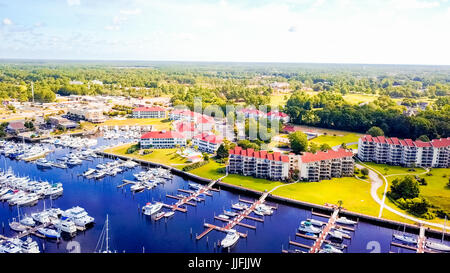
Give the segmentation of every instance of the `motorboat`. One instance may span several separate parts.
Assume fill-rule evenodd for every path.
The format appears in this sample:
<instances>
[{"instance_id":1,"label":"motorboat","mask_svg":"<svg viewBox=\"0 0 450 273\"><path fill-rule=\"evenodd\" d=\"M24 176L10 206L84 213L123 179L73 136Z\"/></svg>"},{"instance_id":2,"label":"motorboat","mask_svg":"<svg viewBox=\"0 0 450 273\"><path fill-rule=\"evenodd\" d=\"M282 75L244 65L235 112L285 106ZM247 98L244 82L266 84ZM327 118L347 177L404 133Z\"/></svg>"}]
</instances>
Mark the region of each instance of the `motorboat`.
<instances>
[{"instance_id":1,"label":"motorboat","mask_svg":"<svg viewBox=\"0 0 450 273\"><path fill-rule=\"evenodd\" d=\"M238 213L232 211L224 210L224 215L232 217L234 217L238 215Z\"/></svg>"},{"instance_id":2,"label":"motorboat","mask_svg":"<svg viewBox=\"0 0 450 273\"><path fill-rule=\"evenodd\" d=\"M247 204L240 202L234 204L233 203L232 208L238 210L243 210L248 209L249 206Z\"/></svg>"},{"instance_id":3,"label":"motorboat","mask_svg":"<svg viewBox=\"0 0 450 273\"><path fill-rule=\"evenodd\" d=\"M310 233L317 234L321 232L322 230L318 228L313 226L310 221L302 221L300 226L299 226L298 230L305 233Z\"/></svg>"},{"instance_id":4,"label":"motorboat","mask_svg":"<svg viewBox=\"0 0 450 273\"><path fill-rule=\"evenodd\" d=\"M176 213L173 211L169 211L165 213L164 216L164 217L168 218L174 215Z\"/></svg>"},{"instance_id":5,"label":"motorboat","mask_svg":"<svg viewBox=\"0 0 450 273\"><path fill-rule=\"evenodd\" d=\"M335 240L342 241L345 235L346 234L341 233L340 231L334 230L330 230L328 233L328 234L331 238Z\"/></svg>"},{"instance_id":6,"label":"motorboat","mask_svg":"<svg viewBox=\"0 0 450 273\"><path fill-rule=\"evenodd\" d=\"M157 213L156 213L155 217L158 218L163 217L165 214L165 212L159 212Z\"/></svg>"},{"instance_id":7,"label":"motorboat","mask_svg":"<svg viewBox=\"0 0 450 273\"><path fill-rule=\"evenodd\" d=\"M63 211L61 209L57 208L49 208L51 209L47 209L46 211L49 216L54 218L58 218L62 215Z\"/></svg>"},{"instance_id":8,"label":"motorboat","mask_svg":"<svg viewBox=\"0 0 450 273\"><path fill-rule=\"evenodd\" d=\"M227 248L231 247L236 244L240 236L239 235L236 230L232 229L230 229L227 233L226 237L221 241L221 244L220 244L222 248Z\"/></svg>"},{"instance_id":9,"label":"motorboat","mask_svg":"<svg viewBox=\"0 0 450 273\"><path fill-rule=\"evenodd\" d=\"M71 235L74 235L77 231L77 229L75 223L67 218L68 217L63 217L60 219L58 219L51 223L53 223L53 224L57 229L67 233Z\"/></svg>"},{"instance_id":10,"label":"motorboat","mask_svg":"<svg viewBox=\"0 0 450 273\"><path fill-rule=\"evenodd\" d=\"M346 218L347 217L338 217L340 218L336 219L336 223L349 225L353 225L357 224L357 222Z\"/></svg>"},{"instance_id":11,"label":"motorboat","mask_svg":"<svg viewBox=\"0 0 450 273\"><path fill-rule=\"evenodd\" d=\"M157 213L159 211L163 208L163 204L159 202L157 202L153 204L149 202L143 207L142 208L143 214L147 215L151 215Z\"/></svg>"},{"instance_id":12,"label":"motorboat","mask_svg":"<svg viewBox=\"0 0 450 273\"><path fill-rule=\"evenodd\" d=\"M96 173L96 169L90 168L82 174L84 175L82 176L86 176L84 177L92 175L95 171Z\"/></svg>"},{"instance_id":13,"label":"motorboat","mask_svg":"<svg viewBox=\"0 0 450 273\"><path fill-rule=\"evenodd\" d=\"M0 196L2 196L10 191L12 191L8 188L3 188L1 189L0 190Z\"/></svg>"},{"instance_id":14,"label":"motorboat","mask_svg":"<svg viewBox=\"0 0 450 273\"><path fill-rule=\"evenodd\" d=\"M52 163L47 160L44 158L40 158L35 161L36 165L41 168L52 168Z\"/></svg>"},{"instance_id":15,"label":"motorboat","mask_svg":"<svg viewBox=\"0 0 450 273\"><path fill-rule=\"evenodd\" d=\"M32 213L31 216L34 221L44 224L52 222L51 221L49 215L47 211L41 211L43 212Z\"/></svg>"},{"instance_id":16,"label":"motorboat","mask_svg":"<svg viewBox=\"0 0 450 273\"><path fill-rule=\"evenodd\" d=\"M316 226L321 227L326 224L327 223L325 223L321 221L310 218L306 219L313 225Z\"/></svg>"},{"instance_id":17,"label":"motorboat","mask_svg":"<svg viewBox=\"0 0 450 273\"><path fill-rule=\"evenodd\" d=\"M7 242L0 245L0 253L21 253L21 248L15 244L11 241L7 241Z\"/></svg>"},{"instance_id":18,"label":"motorboat","mask_svg":"<svg viewBox=\"0 0 450 273\"><path fill-rule=\"evenodd\" d=\"M58 196L63 194L63 187L62 183L55 183L57 184L52 184L52 186L48 189L46 190L45 195L46 196L51 196L53 197Z\"/></svg>"},{"instance_id":19,"label":"motorboat","mask_svg":"<svg viewBox=\"0 0 450 273\"><path fill-rule=\"evenodd\" d=\"M10 222L9 225L11 230L13 230L17 232L22 232L27 230L28 228L28 226L26 226L20 223L21 222L17 222L13 221L15 222Z\"/></svg>"},{"instance_id":20,"label":"motorboat","mask_svg":"<svg viewBox=\"0 0 450 273\"><path fill-rule=\"evenodd\" d=\"M230 217L226 215L222 214L221 214L217 216L218 218L227 219L227 221Z\"/></svg>"},{"instance_id":21,"label":"motorboat","mask_svg":"<svg viewBox=\"0 0 450 273\"><path fill-rule=\"evenodd\" d=\"M203 186L200 185L195 183L188 183L188 184L190 188L198 190L199 189Z\"/></svg>"},{"instance_id":22,"label":"motorboat","mask_svg":"<svg viewBox=\"0 0 450 273\"><path fill-rule=\"evenodd\" d=\"M59 232L56 230L48 228L38 228L37 231L41 234L45 236L46 238L55 239L59 239L61 236L60 232Z\"/></svg>"},{"instance_id":23,"label":"motorboat","mask_svg":"<svg viewBox=\"0 0 450 273\"><path fill-rule=\"evenodd\" d=\"M27 216L23 218L19 221L20 223L21 224L27 226L32 227L36 225L36 223L33 219L32 217L28 216Z\"/></svg>"},{"instance_id":24,"label":"motorboat","mask_svg":"<svg viewBox=\"0 0 450 273\"><path fill-rule=\"evenodd\" d=\"M136 192L144 190L146 187L144 183L137 183L133 185L129 188L133 191Z\"/></svg>"},{"instance_id":25,"label":"motorboat","mask_svg":"<svg viewBox=\"0 0 450 273\"><path fill-rule=\"evenodd\" d=\"M21 249L21 253L40 253L39 247L37 242L31 239L33 238L29 237L24 241L20 240L22 239L16 238L12 239L11 242L13 243Z\"/></svg>"},{"instance_id":26,"label":"motorboat","mask_svg":"<svg viewBox=\"0 0 450 273\"><path fill-rule=\"evenodd\" d=\"M107 174L105 171L99 170L92 176L96 179L100 179L106 176Z\"/></svg>"},{"instance_id":27,"label":"motorboat","mask_svg":"<svg viewBox=\"0 0 450 273\"><path fill-rule=\"evenodd\" d=\"M417 244L417 238L411 235L405 234L400 235L396 234L394 234L393 237L398 240L408 244Z\"/></svg>"},{"instance_id":28,"label":"motorboat","mask_svg":"<svg viewBox=\"0 0 450 273\"><path fill-rule=\"evenodd\" d=\"M67 210L62 213L62 217L66 217L74 222L76 226L84 227L94 222L95 219L87 214L87 212L82 208L78 206Z\"/></svg>"},{"instance_id":29,"label":"motorboat","mask_svg":"<svg viewBox=\"0 0 450 273\"><path fill-rule=\"evenodd\" d=\"M450 246L446 245L442 243L434 242L430 241L426 241L425 246L426 244L426 247L431 249L446 252L450 252Z\"/></svg>"},{"instance_id":30,"label":"motorboat","mask_svg":"<svg viewBox=\"0 0 450 273\"><path fill-rule=\"evenodd\" d=\"M38 195L34 193L31 193L26 196L16 201L16 205L21 206L32 206L36 204L37 204L38 200L40 199L39 195Z\"/></svg>"},{"instance_id":31,"label":"motorboat","mask_svg":"<svg viewBox=\"0 0 450 273\"><path fill-rule=\"evenodd\" d=\"M326 244L322 247L324 248L320 250L319 253L343 253L343 251L329 244Z\"/></svg>"}]
</instances>

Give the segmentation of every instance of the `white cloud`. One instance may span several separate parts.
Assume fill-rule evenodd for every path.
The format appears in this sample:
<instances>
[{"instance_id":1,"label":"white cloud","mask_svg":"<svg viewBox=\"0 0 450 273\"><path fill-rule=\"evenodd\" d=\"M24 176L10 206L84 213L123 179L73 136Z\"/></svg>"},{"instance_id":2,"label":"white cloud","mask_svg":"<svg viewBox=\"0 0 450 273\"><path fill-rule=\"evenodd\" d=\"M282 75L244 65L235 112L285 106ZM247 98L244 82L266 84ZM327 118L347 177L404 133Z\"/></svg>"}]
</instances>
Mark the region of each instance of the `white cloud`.
<instances>
[{"instance_id":1,"label":"white cloud","mask_svg":"<svg viewBox=\"0 0 450 273\"><path fill-rule=\"evenodd\" d=\"M81 4L80 1L81 0L67 0L67 4L70 6L77 6Z\"/></svg>"},{"instance_id":2,"label":"white cloud","mask_svg":"<svg viewBox=\"0 0 450 273\"><path fill-rule=\"evenodd\" d=\"M5 25L12 25L12 23L11 19L7 18L5 18L2 20L2 24Z\"/></svg>"}]
</instances>

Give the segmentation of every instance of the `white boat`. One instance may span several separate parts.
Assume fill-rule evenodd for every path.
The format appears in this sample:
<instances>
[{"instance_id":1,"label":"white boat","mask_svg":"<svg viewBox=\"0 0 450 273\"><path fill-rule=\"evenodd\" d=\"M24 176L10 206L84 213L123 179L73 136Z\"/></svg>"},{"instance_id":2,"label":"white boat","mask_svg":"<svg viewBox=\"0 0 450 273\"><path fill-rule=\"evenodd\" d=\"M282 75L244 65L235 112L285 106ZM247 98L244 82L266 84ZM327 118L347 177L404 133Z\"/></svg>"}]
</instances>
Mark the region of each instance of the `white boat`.
<instances>
[{"instance_id":1,"label":"white boat","mask_svg":"<svg viewBox=\"0 0 450 273\"><path fill-rule=\"evenodd\" d=\"M221 214L217 216L218 218L227 219L227 221L230 217L226 215L222 214Z\"/></svg>"},{"instance_id":2,"label":"white boat","mask_svg":"<svg viewBox=\"0 0 450 273\"><path fill-rule=\"evenodd\" d=\"M28 216L27 216L23 218L19 221L20 223L21 224L27 226L32 227L36 225L36 223L33 219L32 217Z\"/></svg>"},{"instance_id":3,"label":"white boat","mask_svg":"<svg viewBox=\"0 0 450 273\"><path fill-rule=\"evenodd\" d=\"M230 229L227 233L226 237L222 240L220 245L221 245L222 248L227 248L231 247L236 244L239 238L239 235L236 230L232 229Z\"/></svg>"},{"instance_id":4,"label":"white boat","mask_svg":"<svg viewBox=\"0 0 450 273\"><path fill-rule=\"evenodd\" d=\"M202 186L198 184L194 183L188 183L188 184L190 188L198 190L198 189L202 188Z\"/></svg>"},{"instance_id":5,"label":"white boat","mask_svg":"<svg viewBox=\"0 0 450 273\"><path fill-rule=\"evenodd\" d=\"M29 237L24 241L20 240L22 239L16 238L12 239L11 242L15 244L17 246L21 248L21 253L40 253L39 247L37 242L31 239L33 238Z\"/></svg>"},{"instance_id":6,"label":"white boat","mask_svg":"<svg viewBox=\"0 0 450 273\"><path fill-rule=\"evenodd\" d=\"M94 218L88 215L86 211L82 208L78 206L67 210L62 213L62 216L68 218L74 222L77 226L83 227L94 222Z\"/></svg>"},{"instance_id":7,"label":"white boat","mask_svg":"<svg viewBox=\"0 0 450 273\"><path fill-rule=\"evenodd\" d=\"M99 170L92 176L96 179L100 179L106 176L107 174L107 173L101 170Z\"/></svg>"},{"instance_id":8,"label":"white boat","mask_svg":"<svg viewBox=\"0 0 450 273\"><path fill-rule=\"evenodd\" d=\"M88 170L83 173L83 176L86 176L84 177L92 175L95 171L96 173L96 169L89 168Z\"/></svg>"},{"instance_id":9,"label":"white boat","mask_svg":"<svg viewBox=\"0 0 450 273\"><path fill-rule=\"evenodd\" d=\"M410 235L404 234L401 235L395 234L394 233L393 237L398 240L404 242L408 244L417 244L417 238L414 237Z\"/></svg>"},{"instance_id":10,"label":"white boat","mask_svg":"<svg viewBox=\"0 0 450 273\"><path fill-rule=\"evenodd\" d=\"M97 244L98 248L96 246L95 252L102 253L112 253L112 252L109 248L109 217L107 213L106 217L105 224L103 228ZM102 249L103 247L103 243L105 243L105 247L103 251ZM102 242L101 243L101 244L98 243Z\"/></svg>"},{"instance_id":11,"label":"white boat","mask_svg":"<svg viewBox=\"0 0 450 273\"><path fill-rule=\"evenodd\" d=\"M157 213L156 213L155 217L158 218L163 217L165 214L165 212L159 212Z\"/></svg>"},{"instance_id":12,"label":"white boat","mask_svg":"<svg viewBox=\"0 0 450 273\"><path fill-rule=\"evenodd\" d=\"M61 218L63 219L58 219L51 223L53 223L53 224L57 229L67 233L71 235L73 235L78 231L74 222L65 217Z\"/></svg>"},{"instance_id":13,"label":"white boat","mask_svg":"<svg viewBox=\"0 0 450 273\"><path fill-rule=\"evenodd\" d=\"M46 238L55 239L59 239L61 236L60 232L57 231L53 229L47 228L38 228L37 231L41 234L45 236Z\"/></svg>"},{"instance_id":14,"label":"white boat","mask_svg":"<svg viewBox=\"0 0 450 273\"><path fill-rule=\"evenodd\" d=\"M53 197L58 196L63 194L63 187L62 183L55 183L57 184L52 184L52 186L45 191L45 196L51 196Z\"/></svg>"},{"instance_id":15,"label":"white boat","mask_svg":"<svg viewBox=\"0 0 450 273\"><path fill-rule=\"evenodd\" d=\"M49 217L48 212L44 211L41 212L33 213L32 212L31 216L34 221L44 224L46 223L50 223L51 221Z\"/></svg>"},{"instance_id":16,"label":"white boat","mask_svg":"<svg viewBox=\"0 0 450 273\"><path fill-rule=\"evenodd\" d=\"M165 213L164 216L165 217L167 218L173 216L175 212L173 211L169 211Z\"/></svg>"},{"instance_id":17,"label":"white boat","mask_svg":"<svg viewBox=\"0 0 450 273\"><path fill-rule=\"evenodd\" d=\"M9 223L9 225L12 231L13 230L17 232L22 232L28 229L28 226L26 226L18 222L13 222Z\"/></svg>"},{"instance_id":18,"label":"white boat","mask_svg":"<svg viewBox=\"0 0 450 273\"><path fill-rule=\"evenodd\" d=\"M36 165L41 168L52 168L52 163L48 161L44 158L40 158L35 161Z\"/></svg>"},{"instance_id":19,"label":"white boat","mask_svg":"<svg viewBox=\"0 0 450 273\"><path fill-rule=\"evenodd\" d=\"M151 215L156 213L163 208L163 204L159 202L157 202L153 204L149 202L142 208L143 213L146 215Z\"/></svg>"},{"instance_id":20,"label":"white boat","mask_svg":"<svg viewBox=\"0 0 450 273\"><path fill-rule=\"evenodd\" d=\"M321 221L310 218L306 219L312 224L315 226L321 227L326 224L327 223L325 223Z\"/></svg>"},{"instance_id":21,"label":"white boat","mask_svg":"<svg viewBox=\"0 0 450 273\"><path fill-rule=\"evenodd\" d=\"M239 210L244 210L248 208L249 206L246 204L239 202L232 205L233 210L234 209Z\"/></svg>"},{"instance_id":22,"label":"white boat","mask_svg":"<svg viewBox=\"0 0 450 273\"><path fill-rule=\"evenodd\" d=\"M144 190L146 187L144 183L137 183L133 185L130 188L131 190L135 192Z\"/></svg>"},{"instance_id":23,"label":"white boat","mask_svg":"<svg viewBox=\"0 0 450 273\"><path fill-rule=\"evenodd\" d=\"M320 250L319 253L343 253L343 251L329 244L325 244L323 248L323 249Z\"/></svg>"},{"instance_id":24,"label":"white boat","mask_svg":"<svg viewBox=\"0 0 450 273\"><path fill-rule=\"evenodd\" d=\"M3 188L1 189L0 190L0 196L2 196L10 191L10 189L8 188Z\"/></svg>"},{"instance_id":25,"label":"white boat","mask_svg":"<svg viewBox=\"0 0 450 273\"><path fill-rule=\"evenodd\" d=\"M16 205L21 206L31 206L37 204L38 201L40 197L36 194L34 193L32 193L21 199L17 201L16 200Z\"/></svg>"},{"instance_id":26,"label":"white boat","mask_svg":"<svg viewBox=\"0 0 450 273\"><path fill-rule=\"evenodd\" d=\"M339 240L343 240L343 237L346 235L340 232L341 231L334 230L330 230L328 234L329 235L334 239Z\"/></svg>"},{"instance_id":27,"label":"white boat","mask_svg":"<svg viewBox=\"0 0 450 273\"><path fill-rule=\"evenodd\" d=\"M224 210L224 214L227 216L234 217L238 215L238 213L231 211Z\"/></svg>"},{"instance_id":28,"label":"white boat","mask_svg":"<svg viewBox=\"0 0 450 273\"><path fill-rule=\"evenodd\" d=\"M427 241L426 242L426 247L431 249L446 252L450 252L450 246L446 245L442 243Z\"/></svg>"},{"instance_id":29,"label":"white boat","mask_svg":"<svg viewBox=\"0 0 450 273\"><path fill-rule=\"evenodd\" d=\"M7 242L0 245L0 253L21 253L21 248L12 242L11 241L7 241Z\"/></svg>"},{"instance_id":30,"label":"white boat","mask_svg":"<svg viewBox=\"0 0 450 273\"><path fill-rule=\"evenodd\" d=\"M338 217L340 218L336 219L336 223L350 225L354 225L358 222L345 218L347 217Z\"/></svg>"},{"instance_id":31,"label":"white boat","mask_svg":"<svg viewBox=\"0 0 450 273\"><path fill-rule=\"evenodd\" d=\"M307 233L317 234L321 232L322 230L313 226L310 221L302 221L301 224L298 229L300 231Z\"/></svg>"}]
</instances>

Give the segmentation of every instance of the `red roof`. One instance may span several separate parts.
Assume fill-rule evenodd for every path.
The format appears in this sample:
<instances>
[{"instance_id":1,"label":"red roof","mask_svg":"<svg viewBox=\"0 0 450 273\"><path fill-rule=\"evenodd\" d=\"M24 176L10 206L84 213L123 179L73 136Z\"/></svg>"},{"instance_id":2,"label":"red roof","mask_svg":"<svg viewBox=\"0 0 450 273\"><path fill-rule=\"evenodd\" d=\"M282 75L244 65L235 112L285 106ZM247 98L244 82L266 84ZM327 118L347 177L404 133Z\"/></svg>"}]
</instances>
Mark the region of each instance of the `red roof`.
<instances>
[{"instance_id":1,"label":"red roof","mask_svg":"<svg viewBox=\"0 0 450 273\"><path fill-rule=\"evenodd\" d=\"M283 118L288 116L287 114L282 112L276 111L271 111L267 113L268 116L272 116L279 117Z\"/></svg>"},{"instance_id":2,"label":"red roof","mask_svg":"<svg viewBox=\"0 0 450 273\"><path fill-rule=\"evenodd\" d=\"M306 153L301 156L301 159L302 163L314 162L324 160L328 160L346 157L350 157L353 156L353 153L344 149L340 149L336 151L333 150L329 150L325 152L320 151L315 154L311 153Z\"/></svg>"},{"instance_id":3,"label":"red roof","mask_svg":"<svg viewBox=\"0 0 450 273\"><path fill-rule=\"evenodd\" d=\"M152 112L161 111L165 111L165 109L161 107L155 106L151 107L140 107L133 109L133 112Z\"/></svg>"},{"instance_id":4,"label":"red roof","mask_svg":"<svg viewBox=\"0 0 450 273\"><path fill-rule=\"evenodd\" d=\"M251 108L244 108L237 111L240 112L250 115L264 115L265 113L257 109Z\"/></svg>"},{"instance_id":5,"label":"red roof","mask_svg":"<svg viewBox=\"0 0 450 273\"><path fill-rule=\"evenodd\" d=\"M177 132L173 131L151 131L153 132L148 132L142 135L141 138L142 139L162 139L177 138L184 139L184 136L181 134Z\"/></svg>"},{"instance_id":6,"label":"red roof","mask_svg":"<svg viewBox=\"0 0 450 273\"><path fill-rule=\"evenodd\" d=\"M252 149L243 150L241 147L237 146L233 149L229 150L229 154L232 154L246 156L257 158L266 159L274 161L289 162L289 157L285 155L281 155L279 152L269 153L266 151L255 151Z\"/></svg>"},{"instance_id":7,"label":"red roof","mask_svg":"<svg viewBox=\"0 0 450 273\"><path fill-rule=\"evenodd\" d=\"M192 138L200 139L207 142L211 143L218 144L223 142L223 138L219 136L214 135L214 134L203 133L198 135L197 135Z\"/></svg>"},{"instance_id":8,"label":"red roof","mask_svg":"<svg viewBox=\"0 0 450 273\"><path fill-rule=\"evenodd\" d=\"M176 125L177 129L177 131L182 133L185 132L191 132L195 131L195 124L192 122L181 122Z\"/></svg>"},{"instance_id":9,"label":"red roof","mask_svg":"<svg viewBox=\"0 0 450 273\"><path fill-rule=\"evenodd\" d=\"M10 122L8 125L8 127L15 130L24 129L25 129L24 122L22 121L18 121L16 122Z\"/></svg>"},{"instance_id":10,"label":"red roof","mask_svg":"<svg viewBox=\"0 0 450 273\"><path fill-rule=\"evenodd\" d=\"M286 132L295 132L295 130L294 126L286 125L285 125L282 130Z\"/></svg>"},{"instance_id":11,"label":"red roof","mask_svg":"<svg viewBox=\"0 0 450 273\"><path fill-rule=\"evenodd\" d=\"M415 146L418 147L430 147L432 146L430 142L425 142L418 140L414 142Z\"/></svg>"},{"instance_id":12,"label":"red roof","mask_svg":"<svg viewBox=\"0 0 450 273\"><path fill-rule=\"evenodd\" d=\"M445 146L450 146L450 137L447 138L435 139L434 138L431 142L431 145L436 148L447 147Z\"/></svg>"}]
</instances>

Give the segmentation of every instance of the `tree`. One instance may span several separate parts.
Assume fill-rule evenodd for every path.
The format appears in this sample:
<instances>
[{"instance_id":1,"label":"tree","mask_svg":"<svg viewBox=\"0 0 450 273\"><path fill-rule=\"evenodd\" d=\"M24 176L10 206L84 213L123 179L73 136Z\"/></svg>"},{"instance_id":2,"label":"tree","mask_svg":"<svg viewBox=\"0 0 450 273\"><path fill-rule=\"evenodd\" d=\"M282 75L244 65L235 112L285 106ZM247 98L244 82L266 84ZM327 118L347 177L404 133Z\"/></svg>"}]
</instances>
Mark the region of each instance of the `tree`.
<instances>
[{"instance_id":1,"label":"tree","mask_svg":"<svg viewBox=\"0 0 450 273\"><path fill-rule=\"evenodd\" d=\"M394 179L390 188L390 193L391 197L395 199L395 200L399 198L409 199L413 199L414 198L419 197L420 190L418 181L411 176L405 176L407 177Z\"/></svg>"},{"instance_id":2,"label":"tree","mask_svg":"<svg viewBox=\"0 0 450 273\"><path fill-rule=\"evenodd\" d=\"M367 168L363 168L361 171L361 172L363 176L364 177L365 177L369 174L369 170Z\"/></svg>"},{"instance_id":3,"label":"tree","mask_svg":"<svg viewBox=\"0 0 450 273\"><path fill-rule=\"evenodd\" d=\"M320 145L319 149L321 149L319 150L325 152L327 151L332 149L332 148L329 144L325 143L321 145Z\"/></svg>"},{"instance_id":4,"label":"tree","mask_svg":"<svg viewBox=\"0 0 450 273\"><path fill-rule=\"evenodd\" d=\"M316 153L319 149L319 148L318 144L314 143L315 142L310 142L308 147L308 151L311 153Z\"/></svg>"},{"instance_id":5,"label":"tree","mask_svg":"<svg viewBox=\"0 0 450 273\"><path fill-rule=\"evenodd\" d=\"M383 136L384 136L384 131L380 128L376 126L373 126L365 133L371 135L372 137Z\"/></svg>"},{"instance_id":6,"label":"tree","mask_svg":"<svg viewBox=\"0 0 450 273\"><path fill-rule=\"evenodd\" d=\"M430 140L427 135L422 135L416 140L420 140L425 142L429 142Z\"/></svg>"},{"instance_id":7,"label":"tree","mask_svg":"<svg viewBox=\"0 0 450 273\"><path fill-rule=\"evenodd\" d=\"M228 157L229 155L229 153L225 146L226 145L222 143L219 147L216 152L216 158L219 159L223 159Z\"/></svg>"},{"instance_id":8,"label":"tree","mask_svg":"<svg viewBox=\"0 0 450 273\"><path fill-rule=\"evenodd\" d=\"M297 131L288 135L288 138L290 142L291 148L293 151L293 152L298 154L306 150L308 146L308 142L306 134L300 131Z\"/></svg>"}]
</instances>

